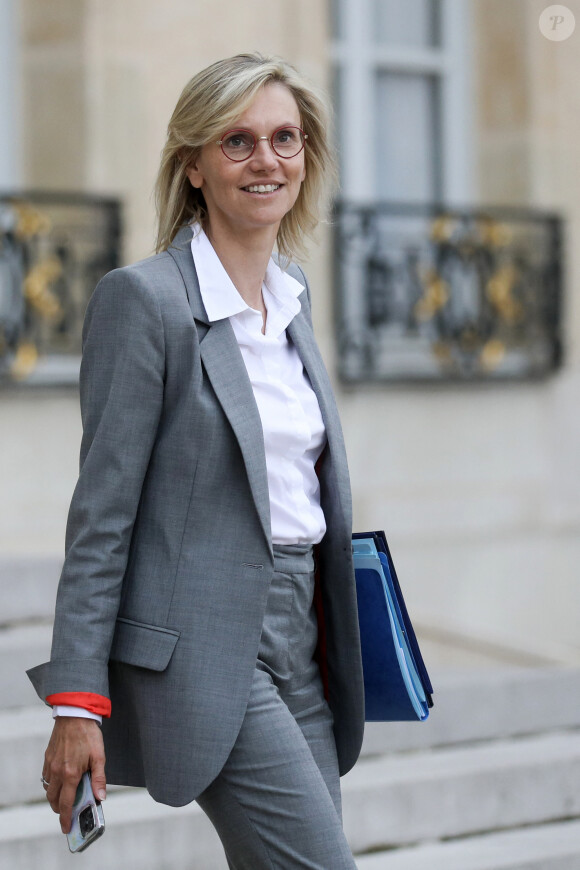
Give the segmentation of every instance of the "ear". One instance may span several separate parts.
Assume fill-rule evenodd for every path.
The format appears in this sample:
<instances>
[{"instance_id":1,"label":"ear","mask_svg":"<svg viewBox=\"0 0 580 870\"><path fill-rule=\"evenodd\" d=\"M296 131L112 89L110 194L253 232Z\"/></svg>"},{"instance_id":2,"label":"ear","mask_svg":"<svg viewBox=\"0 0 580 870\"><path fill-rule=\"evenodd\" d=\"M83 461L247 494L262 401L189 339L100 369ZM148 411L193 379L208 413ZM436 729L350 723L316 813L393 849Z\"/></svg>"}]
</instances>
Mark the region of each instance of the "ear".
<instances>
[{"instance_id":1,"label":"ear","mask_svg":"<svg viewBox=\"0 0 580 870\"><path fill-rule=\"evenodd\" d=\"M192 159L186 169L186 174L191 184L195 188L201 188L204 182L204 177L199 165L199 155L198 155Z\"/></svg>"}]
</instances>

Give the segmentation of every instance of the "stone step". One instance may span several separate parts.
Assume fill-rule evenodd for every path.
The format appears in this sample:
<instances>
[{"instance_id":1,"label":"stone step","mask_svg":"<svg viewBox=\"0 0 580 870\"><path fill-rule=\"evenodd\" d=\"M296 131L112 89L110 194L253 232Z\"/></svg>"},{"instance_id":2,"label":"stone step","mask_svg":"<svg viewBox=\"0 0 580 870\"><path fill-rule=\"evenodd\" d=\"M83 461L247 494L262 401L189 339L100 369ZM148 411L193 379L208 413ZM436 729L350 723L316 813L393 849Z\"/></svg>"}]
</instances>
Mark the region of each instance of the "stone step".
<instances>
[{"instance_id":1,"label":"stone step","mask_svg":"<svg viewBox=\"0 0 580 870\"><path fill-rule=\"evenodd\" d=\"M484 716L478 706L472 713L476 717L481 714L481 719L467 717L461 710L461 701L466 687L458 682L450 683L440 694L437 711L427 723L368 723L361 761L382 755L391 756L398 752L416 751L417 744L425 751L430 741L435 745L458 745L460 740L470 739L478 741L511 737L522 734L526 725L533 733L550 730L552 724L559 728L574 726L580 722L580 716L573 718L554 690L564 673L557 669L551 676L546 673L511 673L504 676L512 692L505 690L502 680L495 678L485 681L480 693L485 698L486 710L494 710L494 717ZM51 711L38 701L33 706L0 711L0 769L2 773L2 788L0 792L0 805L11 805L35 800L38 796L38 778L44 752L52 727ZM523 723L509 719L513 710L507 702L503 706L503 699L512 697L526 699L533 691L538 698L538 703L521 707L528 714ZM456 717L463 723L463 729L456 727ZM576 689L576 685L565 684L567 688ZM549 701L552 707L551 714L548 708Z\"/></svg>"},{"instance_id":2,"label":"stone step","mask_svg":"<svg viewBox=\"0 0 580 870\"><path fill-rule=\"evenodd\" d=\"M368 723L365 736L365 752L375 754L424 748L428 746L538 732L554 728L572 727L580 721L580 668L552 666L544 668L500 667L484 670L433 669L431 674L435 690L435 706L425 723ZM25 669L47 660L50 654L51 630L49 622L11 625L0 628L0 695L7 707L20 707L35 703L36 696L25 674Z\"/></svg>"},{"instance_id":3,"label":"stone step","mask_svg":"<svg viewBox=\"0 0 580 870\"><path fill-rule=\"evenodd\" d=\"M437 686L436 705L426 723L367 723L362 757L389 755L402 752L423 751L430 747L447 746L535 734L576 727L580 722L580 671L575 669L552 668L505 670L471 674L443 673L433 676ZM5 706L0 712L0 768L3 772L3 787L0 799L3 805L33 800L36 794L37 776L29 777L21 767L22 759L30 760L33 774L41 758L52 726L49 710L39 702L25 673L24 669L47 659L50 646L50 626L36 625L0 630L0 689Z\"/></svg>"},{"instance_id":4,"label":"stone step","mask_svg":"<svg viewBox=\"0 0 580 870\"><path fill-rule=\"evenodd\" d=\"M377 850L433 839L450 838L580 816L580 730L519 738L456 748L445 748L384 758L363 758L343 780L343 805L345 829L356 853Z\"/></svg>"},{"instance_id":5,"label":"stone step","mask_svg":"<svg viewBox=\"0 0 580 870\"><path fill-rule=\"evenodd\" d=\"M396 751L420 750L429 747L539 733L556 729L572 728L580 725L580 668L547 667L543 668L497 668L492 670L462 671L454 670L434 671L432 678L435 689L435 706L426 722L400 723L367 723L363 750L365 754L387 754Z\"/></svg>"},{"instance_id":6,"label":"stone step","mask_svg":"<svg viewBox=\"0 0 580 870\"><path fill-rule=\"evenodd\" d=\"M171 808L156 803L140 789L109 794L104 806L106 831L102 838L82 854L82 870L100 870L104 867L119 868L126 870L228 870L221 845L210 823L196 803L182 808ZM60 830L57 817L43 800L42 804L0 810L0 867L22 870L61 870L68 867L78 867L79 857L69 853L66 841Z\"/></svg>"},{"instance_id":7,"label":"stone step","mask_svg":"<svg viewBox=\"0 0 580 870\"><path fill-rule=\"evenodd\" d=\"M580 870L580 821L575 820L472 837L460 840L424 845L364 856L357 857L357 870Z\"/></svg>"},{"instance_id":8,"label":"stone step","mask_svg":"<svg viewBox=\"0 0 580 870\"><path fill-rule=\"evenodd\" d=\"M51 619L54 613L55 596L63 560L54 556L22 558L0 555L0 624L4 625L13 622L31 619Z\"/></svg>"},{"instance_id":9,"label":"stone step","mask_svg":"<svg viewBox=\"0 0 580 870\"><path fill-rule=\"evenodd\" d=\"M469 837L487 832L580 817L580 731L501 741L456 749L441 749L384 759L363 759L343 781L343 806L345 830L353 851L360 855L443 838ZM104 809L111 836L105 836L106 852L98 844L90 849L102 863L114 855L113 866L124 866L124 870L171 867L221 868L221 852L215 834L195 804L175 810L155 803L143 790L118 790L111 792ZM41 798L41 803L0 809L0 866L27 868L38 854L57 854L61 861L62 845L56 819ZM38 763L28 773L35 783L35 798L41 794ZM182 864L184 853L203 856L198 864Z\"/></svg>"},{"instance_id":10,"label":"stone step","mask_svg":"<svg viewBox=\"0 0 580 870\"><path fill-rule=\"evenodd\" d=\"M44 754L52 728L51 710L39 703L33 707L16 710L5 710L0 713L0 768L1 772L0 806L8 806L38 800L41 795L39 791Z\"/></svg>"},{"instance_id":11,"label":"stone step","mask_svg":"<svg viewBox=\"0 0 580 870\"><path fill-rule=\"evenodd\" d=\"M207 819L195 804L179 809L161 807L142 795L120 794L108 798L106 805L106 831L104 837L81 856L85 870L101 870L102 866L121 867L127 870L226 870L227 866L217 837ZM356 856L357 870L580 870L580 821L567 821L558 823L394 850L384 853ZM20 870L36 870L41 854L43 870L60 870L79 860L69 853L55 817L45 805L0 811L0 860L5 867L16 867Z\"/></svg>"},{"instance_id":12,"label":"stone step","mask_svg":"<svg viewBox=\"0 0 580 870\"><path fill-rule=\"evenodd\" d=\"M0 629L0 696L5 707L13 708L34 704L38 699L33 687L25 673L26 669L46 661L50 655L52 629L49 624L34 624L10 626Z\"/></svg>"}]
</instances>

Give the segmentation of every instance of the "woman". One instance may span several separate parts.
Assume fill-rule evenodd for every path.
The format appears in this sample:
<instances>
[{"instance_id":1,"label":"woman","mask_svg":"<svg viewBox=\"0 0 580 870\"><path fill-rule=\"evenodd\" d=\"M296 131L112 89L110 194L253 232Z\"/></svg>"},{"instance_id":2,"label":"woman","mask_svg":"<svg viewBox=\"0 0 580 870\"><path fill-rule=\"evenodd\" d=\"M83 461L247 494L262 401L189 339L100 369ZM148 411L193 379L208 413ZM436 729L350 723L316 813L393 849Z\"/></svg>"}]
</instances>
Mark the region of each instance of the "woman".
<instances>
[{"instance_id":1,"label":"woman","mask_svg":"<svg viewBox=\"0 0 580 870\"><path fill-rule=\"evenodd\" d=\"M105 795L104 742L109 782L146 787L156 800L178 806L197 799L216 827L232 868L314 868L338 870L355 866L341 827L339 776L353 766L361 747L364 713L356 598L352 565L350 492L344 447L331 388L312 333L308 286L300 269L288 263L313 225L325 175L332 164L323 105L291 66L256 54L222 60L195 76L182 93L171 120L157 184L159 220L158 255L109 274L99 283L86 312L80 387L83 428L80 475L69 512L65 562L58 593L51 661L28 672L40 697L52 705L56 723L45 757L43 780L49 802L67 831L76 785L84 770L90 769L96 797ZM275 245L284 271L271 257Z\"/></svg>"}]
</instances>

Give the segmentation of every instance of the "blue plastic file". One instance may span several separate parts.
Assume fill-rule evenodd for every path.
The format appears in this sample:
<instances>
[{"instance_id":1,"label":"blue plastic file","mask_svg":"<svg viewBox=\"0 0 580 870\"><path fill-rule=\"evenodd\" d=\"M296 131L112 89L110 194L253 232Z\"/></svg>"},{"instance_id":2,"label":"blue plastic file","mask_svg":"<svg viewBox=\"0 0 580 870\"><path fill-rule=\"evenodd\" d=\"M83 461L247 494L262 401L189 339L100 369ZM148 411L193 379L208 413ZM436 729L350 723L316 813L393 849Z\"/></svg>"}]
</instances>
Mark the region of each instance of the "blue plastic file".
<instances>
[{"instance_id":1,"label":"blue plastic file","mask_svg":"<svg viewBox=\"0 0 580 870\"><path fill-rule=\"evenodd\" d=\"M365 692L365 717L367 721L425 720L433 703L431 695L433 690L405 604L384 532L353 534L353 552L357 593Z\"/></svg>"}]
</instances>

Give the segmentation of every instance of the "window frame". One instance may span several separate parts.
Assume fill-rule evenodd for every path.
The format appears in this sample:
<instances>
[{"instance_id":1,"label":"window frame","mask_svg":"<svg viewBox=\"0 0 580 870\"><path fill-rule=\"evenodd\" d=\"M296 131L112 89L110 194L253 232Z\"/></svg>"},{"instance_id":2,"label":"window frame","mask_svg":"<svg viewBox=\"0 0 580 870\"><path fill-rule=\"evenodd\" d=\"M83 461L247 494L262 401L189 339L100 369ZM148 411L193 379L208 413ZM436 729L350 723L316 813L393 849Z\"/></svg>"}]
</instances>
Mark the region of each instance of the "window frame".
<instances>
[{"instance_id":1,"label":"window frame","mask_svg":"<svg viewBox=\"0 0 580 870\"><path fill-rule=\"evenodd\" d=\"M374 93L378 73L389 72L435 76L439 82L440 106L440 142L436 143L436 157L439 161L435 199L455 206L473 201L474 187L473 149L471 135L473 124L473 88L472 15L471 4L465 0L440 0L440 46L433 47L395 46L381 46L372 39L373 0L333 0L344 26L345 39L335 36L331 46L331 54L336 75L336 126L340 143L342 197L350 202L369 203L378 202L374 146Z\"/></svg>"}]
</instances>

